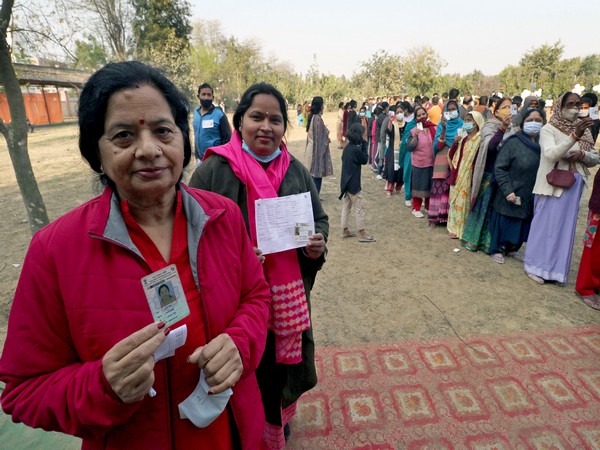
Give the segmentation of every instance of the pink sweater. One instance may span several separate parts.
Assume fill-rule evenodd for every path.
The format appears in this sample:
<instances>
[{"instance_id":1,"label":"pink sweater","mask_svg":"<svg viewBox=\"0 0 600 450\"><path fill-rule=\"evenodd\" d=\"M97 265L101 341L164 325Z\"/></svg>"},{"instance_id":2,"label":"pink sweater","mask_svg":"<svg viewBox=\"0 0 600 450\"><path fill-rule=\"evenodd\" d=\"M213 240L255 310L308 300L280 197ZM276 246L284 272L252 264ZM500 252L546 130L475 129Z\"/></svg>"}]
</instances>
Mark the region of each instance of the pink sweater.
<instances>
[{"instance_id":1,"label":"pink sweater","mask_svg":"<svg viewBox=\"0 0 600 450\"><path fill-rule=\"evenodd\" d=\"M434 163L433 144L433 140L430 133L427 128L422 133L415 127L410 131L413 138L418 132L418 141L416 146L412 152L412 166L419 168L424 168L433 167Z\"/></svg>"}]
</instances>

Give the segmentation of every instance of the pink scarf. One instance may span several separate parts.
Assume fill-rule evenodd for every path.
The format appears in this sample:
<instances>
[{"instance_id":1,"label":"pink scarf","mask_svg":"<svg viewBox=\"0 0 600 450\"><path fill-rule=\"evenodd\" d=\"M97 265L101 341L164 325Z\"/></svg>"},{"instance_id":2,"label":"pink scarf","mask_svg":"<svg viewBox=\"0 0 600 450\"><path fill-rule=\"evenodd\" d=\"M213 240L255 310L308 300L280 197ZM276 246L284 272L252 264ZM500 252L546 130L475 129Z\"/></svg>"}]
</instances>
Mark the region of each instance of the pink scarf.
<instances>
[{"instance_id":1,"label":"pink scarf","mask_svg":"<svg viewBox=\"0 0 600 450\"><path fill-rule=\"evenodd\" d=\"M286 251L267 255L264 264L265 277L271 289L272 298L269 328L276 336L276 362L286 364L296 364L302 362L302 332L310 327L310 319L307 301L296 250L292 249ZM214 153L226 158L237 178L246 186L248 218L253 245L257 246L257 238L255 218L255 200L278 197L278 191L290 164L290 155L285 145L281 143L281 155L272 161L266 170L250 155L242 149L242 143L238 131L233 131L230 142L222 146L209 148L206 152L204 159Z\"/></svg>"}]
</instances>

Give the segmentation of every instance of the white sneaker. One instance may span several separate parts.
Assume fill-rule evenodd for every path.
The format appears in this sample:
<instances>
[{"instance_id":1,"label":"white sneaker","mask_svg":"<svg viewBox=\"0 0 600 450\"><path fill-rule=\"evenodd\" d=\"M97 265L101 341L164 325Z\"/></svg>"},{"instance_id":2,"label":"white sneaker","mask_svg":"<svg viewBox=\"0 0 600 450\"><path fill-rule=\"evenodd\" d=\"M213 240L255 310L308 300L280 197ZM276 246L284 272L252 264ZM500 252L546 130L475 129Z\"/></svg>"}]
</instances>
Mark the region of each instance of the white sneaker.
<instances>
[{"instance_id":1,"label":"white sneaker","mask_svg":"<svg viewBox=\"0 0 600 450\"><path fill-rule=\"evenodd\" d=\"M412 202L410 200L406 200L405 202L405 206L410 207L412 207Z\"/></svg>"},{"instance_id":2,"label":"white sneaker","mask_svg":"<svg viewBox=\"0 0 600 450\"><path fill-rule=\"evenodd\" d=\"M412 209L412 213L415 217L419 218L423 218L424 216L422 212L421 211L413 210Z\"/></svg>"},{"instance_id":3,"label":"white sneaker","mask_svg":"<svg viewBox=\"0 0 600 450\"><path fill-rule=\"evenodd\" d=\"M376 179L381 180L383 179L382 176L378 174L376 177Z\"/></svg>"}]
</instances>

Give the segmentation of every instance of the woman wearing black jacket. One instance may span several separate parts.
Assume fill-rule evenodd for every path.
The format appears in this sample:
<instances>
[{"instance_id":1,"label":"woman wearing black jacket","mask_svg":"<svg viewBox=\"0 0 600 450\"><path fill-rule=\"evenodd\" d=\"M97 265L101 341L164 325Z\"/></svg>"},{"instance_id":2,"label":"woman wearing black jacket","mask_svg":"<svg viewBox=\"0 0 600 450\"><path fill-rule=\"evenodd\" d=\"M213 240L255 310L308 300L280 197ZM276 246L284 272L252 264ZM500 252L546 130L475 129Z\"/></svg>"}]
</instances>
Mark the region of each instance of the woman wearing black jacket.
<instances>
[{"instance_id":1,"label":"woman wearing black jacket","mask_svg":"<svg viewBox=\"0 0 600 450\"><path fill-rule=\"evenodd\" d=\"M519 124L521 131L506 140L496 160L494 172L498 187L493 200L493 208L489 227L491 235L490 254L494 262L503 264L505 255L512 256L517 252L523 243L527 241L534 209L534 198L533 191L540 159L539 131L546 121L544 112L535 109L525 112Z\"/></svg>"}]
</instances>

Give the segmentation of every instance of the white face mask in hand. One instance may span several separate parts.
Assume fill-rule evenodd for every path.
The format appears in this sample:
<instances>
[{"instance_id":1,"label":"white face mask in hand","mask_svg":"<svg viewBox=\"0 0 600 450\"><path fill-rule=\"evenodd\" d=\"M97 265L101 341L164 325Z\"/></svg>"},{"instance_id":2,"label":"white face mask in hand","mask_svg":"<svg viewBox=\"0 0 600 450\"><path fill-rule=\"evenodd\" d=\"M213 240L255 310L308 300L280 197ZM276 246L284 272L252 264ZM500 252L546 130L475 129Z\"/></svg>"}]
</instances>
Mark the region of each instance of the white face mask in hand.
<instances>
[{"instance_id":1,"label":"white face mask in hand","mask_svg":"<svg viewBox=\"0 0 600 450\"><path fill-rule=\"evenodd\" d=\"M201 370L199 383L191 395L178 405L179 412L182 419L189 419L196 427L203 428L209 426L224 410L232 393L231 388L219 394L215 394L207 395L210 389L205 380L204 370Z\"/></svg>"}]
</instances>

